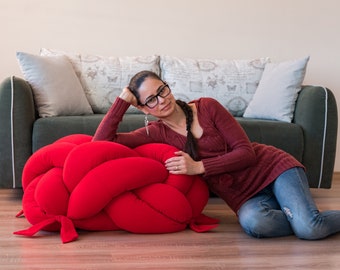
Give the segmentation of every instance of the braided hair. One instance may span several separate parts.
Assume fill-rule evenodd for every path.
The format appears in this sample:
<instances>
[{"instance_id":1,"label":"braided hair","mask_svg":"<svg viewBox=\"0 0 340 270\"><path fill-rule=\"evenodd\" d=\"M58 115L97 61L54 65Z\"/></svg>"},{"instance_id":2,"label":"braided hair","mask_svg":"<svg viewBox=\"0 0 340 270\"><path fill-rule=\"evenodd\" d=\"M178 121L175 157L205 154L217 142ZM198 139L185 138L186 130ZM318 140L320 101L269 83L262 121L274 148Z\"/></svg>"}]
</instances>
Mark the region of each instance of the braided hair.
<instances>
[{"instance_id":1,"label":"braided hair","mask_svg":"<svg viewBox=\"0 0 340 270\"><path fill-rule=\"evenodd\" d=\"M177 105L178 104L185 114L186 118L186 122L187 138L185 146L185 152L187 152L194 160L198 160L198 147L196 139L193 135L191 131L191 127L193 122L193 112L190 106L185 102L180 100L176 100Z\"/></svg>"},{"instance_id":2,"label":"braided hair","mask_svg":"<svg viewBox=\"0 0 340 270\"><path fill-rule=\"evenodd\" d=\"M190 155L194 160L198 160L198 149L197 142L191 131L191 127L193 122L193 112L190 106L185 102L180 100L176 100L177 105L178 104L185 114L186 118L187 141L186 142L184 151ZM154 72L146 70L139 72L132 77L128 86L130 90L135 96L139 105L141 105L139 98L139 88L146 78L151 78L155 79L165 82Z\"/></svg>"}]
</instances>

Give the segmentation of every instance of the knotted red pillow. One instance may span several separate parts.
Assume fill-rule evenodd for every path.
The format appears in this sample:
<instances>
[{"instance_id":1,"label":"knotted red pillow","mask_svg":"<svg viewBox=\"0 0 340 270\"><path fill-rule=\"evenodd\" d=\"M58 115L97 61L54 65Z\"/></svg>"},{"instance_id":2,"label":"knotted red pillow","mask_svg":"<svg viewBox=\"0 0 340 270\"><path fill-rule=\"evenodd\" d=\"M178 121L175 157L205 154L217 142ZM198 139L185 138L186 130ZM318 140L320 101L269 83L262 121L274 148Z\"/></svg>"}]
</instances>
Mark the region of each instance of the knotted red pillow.
<instances>
[{"instance_id":1,"label":"knotted red pillow","mask_svg":"<svg viewBox=\"0 0 340 270\"><path fill-rule=\"evenodd\" d=\"M24 213L26 218L33 225L30 229L14 232L18 234L32 236L40 230L53 231L60 231L63 243L75 240L78 236L76 228L88 230L124 230L135 233L164 233L175 232L183 230L188 226L195 231L200 232L209 230L217 226L218 220L210 218L201 213L208 200L209 194L207 186L199 176L177 175L169 174L164 165L165 160L173 156L177 148L164 144L148 144L132 149L117 143L105 141L91 142L92 136L78 134L65 137L48 146L43 147L32 155L25 165L23 173L22 183L24 192L23 199L23 210L18 216Z\"/></svg>"}]
</instances>

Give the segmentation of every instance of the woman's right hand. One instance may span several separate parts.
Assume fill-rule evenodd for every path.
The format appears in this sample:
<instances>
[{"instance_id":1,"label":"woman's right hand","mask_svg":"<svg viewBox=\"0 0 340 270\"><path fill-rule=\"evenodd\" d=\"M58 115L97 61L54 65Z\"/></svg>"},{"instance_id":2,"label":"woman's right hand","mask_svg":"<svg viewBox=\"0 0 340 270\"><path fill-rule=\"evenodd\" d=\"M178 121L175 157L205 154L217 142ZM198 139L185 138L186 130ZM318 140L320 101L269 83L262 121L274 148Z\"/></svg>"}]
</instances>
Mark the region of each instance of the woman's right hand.
<instances>
[{"instance_id":1,"label":"woman's right hand","mask_svg":"<svg viewBox=\"0 0 340 270\"><path fill-rule=\"evenodd\" d=\"M120 95L118 96L122 99L134 106L137 107L138 103L136 98L133 93L132 93L128 87L125 87L122 91Z\"/></svg>"}]
</instances>

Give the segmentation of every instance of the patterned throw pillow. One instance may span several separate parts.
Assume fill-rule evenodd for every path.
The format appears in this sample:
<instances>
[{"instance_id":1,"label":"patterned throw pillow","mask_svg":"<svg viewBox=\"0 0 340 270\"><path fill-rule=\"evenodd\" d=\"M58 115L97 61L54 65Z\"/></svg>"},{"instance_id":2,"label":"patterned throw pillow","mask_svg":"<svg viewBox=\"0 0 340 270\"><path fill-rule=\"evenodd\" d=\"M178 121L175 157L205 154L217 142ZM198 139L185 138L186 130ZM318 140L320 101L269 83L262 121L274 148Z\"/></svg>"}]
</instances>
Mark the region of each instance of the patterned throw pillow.
<instances>
[{"instance_id":1,"label":"patterned throw pillow","mask_svg":"<svg viewBox=\"0 0 340 270\"><path fill-rule=\"evenodd\" d=\"M160 75L159 62L159 56L155 55L147 56L106 57L97 55L87 55L60 51L48 49L41 49L41 55L66 55L70 60L79 78L85 92L87 98L95 114L96 113L106 113L117 96L119 95L123 88L127 86L132 76L138 72L144 70L151 70ZM131 113L138 113L137 109L131 106L127 111Z\"/></svg>"},{"instance_id":2,"label":"patterned throw pillow","mask_svg":"<svg viewBox=\"0 0 340 270\"><path fill-rule=\"evenodd\" d=\"M262 75L265 65L270 62L269 58L259 58L250 60L198 59L183 58L168 56L161 56L160 61L162 79L166 81L170 86L175 97L184 101L188 101L202 97L211 97L216 99L222 104L235 116L242 116L256 90Z\"/></svg>"}]
</instances>

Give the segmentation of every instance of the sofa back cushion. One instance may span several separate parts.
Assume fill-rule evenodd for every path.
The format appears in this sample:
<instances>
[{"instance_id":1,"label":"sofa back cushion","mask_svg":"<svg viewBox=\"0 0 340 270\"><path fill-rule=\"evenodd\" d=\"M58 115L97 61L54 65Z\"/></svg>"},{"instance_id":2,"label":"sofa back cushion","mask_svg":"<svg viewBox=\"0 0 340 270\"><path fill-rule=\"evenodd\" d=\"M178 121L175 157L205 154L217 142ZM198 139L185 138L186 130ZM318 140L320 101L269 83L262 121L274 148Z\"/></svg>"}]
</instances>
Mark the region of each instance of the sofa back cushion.
<instances>
[{"instance_id":1,"label":"sofa back cushion","mask_svg":"<svg viewBox=\"0 0 340 270\"><path fill-rule=\"evenodd\" d=\"M305 76L308 60L309 62L309 56L301 58L277 63L270 63L266 65L261 80L254 96L245 111L243 116L246 117L276 120L280 121L291 122L294 116L295 104Z\"/></svg>"},{"instance_id":2,"label":"sofa back cushion","mask_svg":"<svg viewBox=\"0 0 340 270\"><path fill-rule=\"evenodd\" d=\"M127 86L132 76L138 72L144 70L150 70L160 75L159 60L159 56L155 55L145 56L134 56L116 57L112 56L106 57L98 55L83 54L77 53L72 53L56 50L42 48L40 54L45 56L58 55L64 55L68 57L74 68L94 113L106 113L116 98L120 94L122 89ZM135 108L131 106L128 110L129 113L138 113L139 111Z\"/></svg>"},{"instance_id":3,"label":"sofa back cushion","mask_svg":"<svg viewBox=\"0 0 340 270\"><path fill-rule=\"evenodd\" d=\"M268 58L259 58L247 60L208 59L199 59L183 58L168 56L161 56L160 61L162 79L166 81L170 86L175 97L184 101L188 101L202 97L211 97L216 99L230 111L235 116L242 116L254 94L260 81L265 65L271 60Z\"/></svg>"},{"instance_id":4,"label":"sofa back cushion","mask_svg":"<svg viewBox=\"0 0 340 270\"><path fill-rule=\"evenodd\" d=\"M93 113L90 105L85 95L82 87L70 62L66 56L61 55L57 56L45 57L22 52L17 52L16 56L19 62L20 67L25 78L32 87L36 106L40 117L47 117L65 115L80 115L91 114Z\"/></svg>"}]
</instances>

